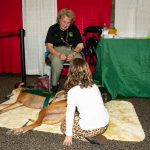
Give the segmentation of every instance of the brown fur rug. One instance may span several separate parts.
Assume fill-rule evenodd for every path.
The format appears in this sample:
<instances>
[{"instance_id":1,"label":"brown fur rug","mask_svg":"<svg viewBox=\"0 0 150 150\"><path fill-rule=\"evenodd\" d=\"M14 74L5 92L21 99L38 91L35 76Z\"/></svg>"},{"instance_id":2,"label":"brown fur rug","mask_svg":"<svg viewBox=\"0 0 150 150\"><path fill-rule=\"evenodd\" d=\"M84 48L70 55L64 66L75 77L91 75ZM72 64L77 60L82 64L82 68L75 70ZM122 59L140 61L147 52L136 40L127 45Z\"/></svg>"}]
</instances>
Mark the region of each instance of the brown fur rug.
<instances>
[{"instance_id":1,"label":"brown fur rug","mask_svg":"<svg viewBox=\"0 0 150 150\"><path fill-rule=\"evenodd\" d=\"M122 100L113 100L111 101L106 103L105 105L109 113L110 117L110 121L109 126L105 133L104 134L107 138L111 140L126 141L134 141L139 142L143 140L144 140L145 136L144 132L140 123L137 115L135 111L134 107L130 102ZM0 127L5 127L11 129L20 127L28 121L28 119L36 119L39 111L41 110L39 109L32 109L24 106L19 108L18 108L2 114L0 116ZM60 130L60 122L59 124L53 125L46 125L42 124L42 125L34 129L35 130L41 131L54 133L58 134L62 134ZM16 100L16 97L12 97L11 99L4 103L10 103Z\"/></svg>"}]
</instances>

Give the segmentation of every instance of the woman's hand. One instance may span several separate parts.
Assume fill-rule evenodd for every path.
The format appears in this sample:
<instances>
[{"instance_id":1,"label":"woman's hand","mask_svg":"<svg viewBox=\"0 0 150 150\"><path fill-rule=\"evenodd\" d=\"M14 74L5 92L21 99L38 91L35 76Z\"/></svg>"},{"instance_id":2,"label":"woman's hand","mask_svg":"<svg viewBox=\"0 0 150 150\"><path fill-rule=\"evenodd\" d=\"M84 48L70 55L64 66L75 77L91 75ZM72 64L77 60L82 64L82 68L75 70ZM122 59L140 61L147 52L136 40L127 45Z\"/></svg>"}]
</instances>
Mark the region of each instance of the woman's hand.
<instances>
[{"instance_id":1,"label":"woman's hand","mask_svg":"<svg viewBox=\"0 0 150 150\"><path fill-rule=\"evenodd\" d=\"M63 145L68 146L72 145L72 136L66 136L64 140Z\"/></svg>"},{"instance_id":2,"label":"woman's hand","mask_svg":"<svg viewBox=\"0 0 150 150\"><path fill-rule=\"evenodd\" d=\"M67 58L65 54L60 53L59 57L61 61L62 60L66 60Z\"/></svg>"},{"instance_id":3,"label":"woman's hand","mask_svg":"<svg viewBox=\"0 0 150 150\"><path fill-rule=\"evenodd\" d=\"M67 58L67 61L70 61L74 59L75 53L73 52L74 53L70 53Z\"/></svg>"}]
</instances>

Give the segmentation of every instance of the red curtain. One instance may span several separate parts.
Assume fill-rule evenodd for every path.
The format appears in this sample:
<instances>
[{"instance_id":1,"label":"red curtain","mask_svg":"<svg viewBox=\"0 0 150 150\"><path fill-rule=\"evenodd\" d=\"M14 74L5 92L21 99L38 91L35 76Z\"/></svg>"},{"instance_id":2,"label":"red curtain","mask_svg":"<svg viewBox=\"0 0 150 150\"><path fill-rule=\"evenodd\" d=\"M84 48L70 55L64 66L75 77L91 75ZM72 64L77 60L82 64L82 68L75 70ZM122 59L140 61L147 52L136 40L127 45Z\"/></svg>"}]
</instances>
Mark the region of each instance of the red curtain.
<instances>
[{"instance_id":1,"label":"red curtain","mask_svg":"<svg viewBox=\"0 0 150 150\"><path fill-rule=\"evenodd\" d=\"M105 23L107 27L110 27L111 13L112 0L59 0L57 1L58 7L57 5L58 9L59 10L63 8L70 8L75 12L76 18L76 22L75 22L79 29L81 34L83 34L84 28L88 27L89 26L99 26L103 27L103 26ZM92 35L92 34L88 33L86 37L82 36L84 43L86 39L86 38ZM93 74L95 70L95 69L93 65L90 65L90 67ZM66 70L61 73L66 74Z\"/></svg>"},{"instance_id":2,"label":"red curtain","mask_svg":"<svg viewBox=\"0 0 150 150\"><path fill-rule=\"evenodd\" d=\"M0 41L0 73L10 73L8 72L15 73L21 73L21 67L20 48L19 29L23 28L22 27L22 17L21 4L21 0L0 0Z\"/></svg>"},{"instance_id":3,"label":"red curtain","mask_svg":"<svg viewBox=\"0 0 150 150\"><path fill-rule=\"evenodd\" d=\"M110 25L111 12L112 0L58 0L58 10L59 10L66 7L69 8L70 8L75 12L76 18L76 24L80 30L81 33L83 33L83 29L89 26L103 26L105 22L108 28Z\"/></svg>"},{"instance_id":4,"label":"red curtain","mask_svg":"<svg viewBox=\"0 0 150 150\"><path fill-rule=\"evenodd\" d=\"M0 0L0 22L1 20L0 26L0 73L10 73L8 72L15 73L21 73L21 68L20 47L20 43L19 36L14 36L2 38L1 37L4 33L11 33L18 32L18 30L22 28L22 15L21 4L21 0ZM72 8L76 15L76 23L82 35L83 29L89 26L95 26L93 25L103 26L104 22L109 28L110 24L111 8L112 0L61 0L57 0L58 2L58 10L62 8L67 7Z\"/></svg>"}]
</instances>

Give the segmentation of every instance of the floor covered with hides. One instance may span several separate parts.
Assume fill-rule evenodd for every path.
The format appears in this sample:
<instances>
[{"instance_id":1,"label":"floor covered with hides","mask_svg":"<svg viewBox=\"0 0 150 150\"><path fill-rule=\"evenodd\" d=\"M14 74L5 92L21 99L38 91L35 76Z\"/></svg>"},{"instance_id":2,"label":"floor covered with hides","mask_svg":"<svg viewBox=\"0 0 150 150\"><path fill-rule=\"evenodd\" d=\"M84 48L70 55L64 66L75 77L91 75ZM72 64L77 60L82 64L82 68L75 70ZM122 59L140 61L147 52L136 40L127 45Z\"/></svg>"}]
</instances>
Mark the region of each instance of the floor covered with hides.
<instances>
[{"instance_id":1,"label":"floor covered with hides","mask_svg":"<svg viewBox=\"0 0 150 150\"><path fill-rule=\"evenodd\" d=\"M105 145L94 145L77 140L73 140L73 145L69 147L64 147L62 144L64 137L59 130L59 125L55 126L56 131L52 129L48 125L47 127L43 126L43 130L41 127L21 135L7 135L6 133L10 128L15 127L19 127L28 119L29 115L25 116L22 115L26 113L32 114L36 117L38 111L34 111L34 110L30 113L28 108L18 108L15 110L0 115L0 139L1 143L0 146L0 150L15 150L19 149L24 150L49 150L53 149L60 150L66 149L71 150L76 150L80 149L85 150L97 150L101 149L106 150L124 150L128 149L143 150L148 150L150 146L150 127L149 123L150 117L149 113L150 111L150 99L145 99L132 98L128 99L114 100L107 102L105 104L110 114L110 125L105 135L110 141ZM14 88L15 84L21 81L21 75L17 74L0 74L0 103L6 102L5 96L11 93ZM36 81L38 76L27 76L27 83L31 83ZM66 77L61 77L59 90L63 89L63 84ZM13 123L17 123L17 119L19 119L18 124ZM106 99L106 93L101 93L104 94ZM19 110L23 112L21 114ZM11 114L13 116L10 118ZM23 117L28 117L24 119Z\"/></svg>"}]
</instances>

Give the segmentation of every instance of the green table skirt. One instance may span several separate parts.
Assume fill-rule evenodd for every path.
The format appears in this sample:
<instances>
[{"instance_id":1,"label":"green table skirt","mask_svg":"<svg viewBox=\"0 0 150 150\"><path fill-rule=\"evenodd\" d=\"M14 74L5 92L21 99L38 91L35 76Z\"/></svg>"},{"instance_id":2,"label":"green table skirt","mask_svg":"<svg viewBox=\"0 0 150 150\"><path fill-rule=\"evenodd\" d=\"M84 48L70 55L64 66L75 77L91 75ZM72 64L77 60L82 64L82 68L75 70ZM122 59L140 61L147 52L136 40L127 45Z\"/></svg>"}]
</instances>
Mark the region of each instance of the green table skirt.
<instances>
[{"instance_id":1,"label":"green table skirt","mask_svg":"<svg viewBox=\"0 0 150 150\"><path fill-rule=\"evenodd\" d=\"M105 87L106 87L108 91L111 95L113 100L114 99L121 97L127 97L150 98L150 40L146 39L101 39L98 44L96 51L97 58L96 69L94 76L94 80L97 84L101 84Z\"/></svg>"}]
</instances>

